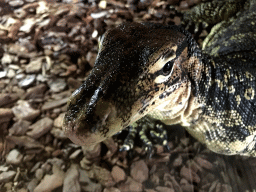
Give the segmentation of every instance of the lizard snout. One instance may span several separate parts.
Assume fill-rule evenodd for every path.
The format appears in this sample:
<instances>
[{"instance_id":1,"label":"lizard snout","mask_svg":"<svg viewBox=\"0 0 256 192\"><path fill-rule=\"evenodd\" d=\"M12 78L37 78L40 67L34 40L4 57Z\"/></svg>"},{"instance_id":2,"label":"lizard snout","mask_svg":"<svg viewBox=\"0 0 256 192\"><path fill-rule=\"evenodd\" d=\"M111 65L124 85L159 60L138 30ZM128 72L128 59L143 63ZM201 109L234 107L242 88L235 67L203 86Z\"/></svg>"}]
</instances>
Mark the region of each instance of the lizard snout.
<instances>
[{"instance_id":1,"label":"lizard snout","mask_svg":"<svg viewBox=\"0 0 256 192\"><path fill-rule=\"evenodd\" d=\"M92 145L100 142L113 135L111 127L114 127L117 121L115 121L117 116L117 111L113 104L109 101L104 100L103 98L97 95L97 90L88 102L90 104L84 104L81 111L75 111L76 115L67 113L64 120L63 128L66 134L71 141L79 145ZM69 110L74 113L74 110Z\"/></svg>"}]
</instances>

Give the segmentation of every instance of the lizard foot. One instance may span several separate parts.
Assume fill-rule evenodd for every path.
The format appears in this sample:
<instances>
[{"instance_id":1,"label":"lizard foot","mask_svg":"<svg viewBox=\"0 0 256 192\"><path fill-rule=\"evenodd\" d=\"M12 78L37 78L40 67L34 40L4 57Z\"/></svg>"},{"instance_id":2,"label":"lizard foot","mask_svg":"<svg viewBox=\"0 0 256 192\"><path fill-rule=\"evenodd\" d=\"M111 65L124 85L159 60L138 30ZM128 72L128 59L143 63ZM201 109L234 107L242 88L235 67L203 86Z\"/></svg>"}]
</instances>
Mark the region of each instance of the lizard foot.
<instances>
[{"instance_id":1,"label":"lizard foot","mask_svg":"<svg viewBox=\"0 0 256 192\"><path fill-rule=\"evenodd\" d=\"M167 132L165 129L163 124L155 122L149 121L149 118L144 118L144 119L137 122L135 124L128 127L129 129L128 135L124 141L123 145L120 147L120 151L127 151L131 150L134 146L134 141L136 136L138 135L142 144L143 147L146 152L149 159L152 155L153 151L153 144L160 144L164 146L165 150L169 150L167 139Z\"/></svg>"}]
</instances>

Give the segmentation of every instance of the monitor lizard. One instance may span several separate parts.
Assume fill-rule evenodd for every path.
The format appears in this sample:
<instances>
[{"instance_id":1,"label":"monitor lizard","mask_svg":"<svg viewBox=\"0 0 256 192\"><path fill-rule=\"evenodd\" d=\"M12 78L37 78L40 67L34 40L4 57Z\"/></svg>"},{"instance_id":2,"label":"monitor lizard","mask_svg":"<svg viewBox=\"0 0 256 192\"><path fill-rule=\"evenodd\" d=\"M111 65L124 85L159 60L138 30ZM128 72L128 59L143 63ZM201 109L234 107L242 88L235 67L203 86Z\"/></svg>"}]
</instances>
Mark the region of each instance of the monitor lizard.
<instances>
[{"instance_id":1,"label":"monitor lizard","mask_svg":"<svg viewBox=\"0 0 256 192\"><path fill-rule=\"evenodd\" d=\"M204 41L202 49L198 45L190 33L180 26L168 26L152 23L124 23L106 32L100 42L98 55L93 68L83 84L71 95L64 121L63 128L68 137L75 143L81 145L91 145L101 142L129 126L133 136L139 127L141 138L149 149L153 144L144 134L146 129L151 129L152 135L161 140L163 144L167 145L166 133L157 122L158 120L167 125L180 124L194 137L214 152L229 155L239 154L241 155L256 156L256 97L255 93L256 85L256 5L255 1L251 0L244 2L237 0L205 2L184 15L186 21L205 21L209 23L220 22L212 28L211 32ZM130 149L133 145L126 142L125 149Z\"/></svg>"}]
</instances>

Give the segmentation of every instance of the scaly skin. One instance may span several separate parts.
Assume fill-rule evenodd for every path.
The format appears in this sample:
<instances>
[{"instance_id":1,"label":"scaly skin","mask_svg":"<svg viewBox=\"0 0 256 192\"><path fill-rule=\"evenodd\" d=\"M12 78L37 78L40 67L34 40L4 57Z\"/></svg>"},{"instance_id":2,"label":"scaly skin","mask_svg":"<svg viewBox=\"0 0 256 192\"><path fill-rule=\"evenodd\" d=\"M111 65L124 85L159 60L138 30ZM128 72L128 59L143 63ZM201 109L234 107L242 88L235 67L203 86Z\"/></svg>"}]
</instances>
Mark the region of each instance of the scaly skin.
<instances>
[{"instance_id":1,"label":"scaly skin","mask_svg":"<svg viewBox=\"0 0 256 192\"><path fill-rule=\"evenodd\" d=\"M102 141L129 126L143 126L150 118L154 124L146 123L149 127L155 124L155 120L159 120L168 125L175 124L180 124L185 127L187 131L213 151L228 155L237 154L255 156L256 132L256 121L255 114L256 110L255 85L256 72L255 67L256 49L255 4L252 0L245 3L248 9L240 14L239 18L233 18L222 25L216 26L204 43L204 52L202 52L190 34L182 28L177 26L165 26L158 24L123 23L116 28L108 31L101 42L100 50L93 69L82 86L71 95L63 126L66 133L73 142L82 145L91 145Z\"/></svg>"}]
</instances>

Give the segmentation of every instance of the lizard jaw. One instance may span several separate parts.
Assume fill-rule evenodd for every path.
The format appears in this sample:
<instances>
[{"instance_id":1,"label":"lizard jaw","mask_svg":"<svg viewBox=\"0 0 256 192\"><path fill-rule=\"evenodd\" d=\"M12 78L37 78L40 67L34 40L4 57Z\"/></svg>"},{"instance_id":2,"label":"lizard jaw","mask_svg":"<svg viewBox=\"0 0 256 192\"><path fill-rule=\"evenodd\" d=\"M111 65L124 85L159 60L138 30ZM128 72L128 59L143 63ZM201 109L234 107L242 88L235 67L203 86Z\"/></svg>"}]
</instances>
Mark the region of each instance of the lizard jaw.
<instances>
[{"instance_id":1,"label":"lizard jaw","mask_svg":"<svg viewBox=\"0 0 256 192\"><path fill-rule=\"evenodd\" d=\"M96 144L115 134L116 132L120 131L121 127L120 121L118 121L116 108L109 102L98 102L94 109L93 108L92 113L87 114L82 111L78 112L78 114L74 117L70 118L71 115L68 112L65 116L63 124L63 129L67 137L73 142L78 145L88 146Z\"/></svg>"}]
</instances>

